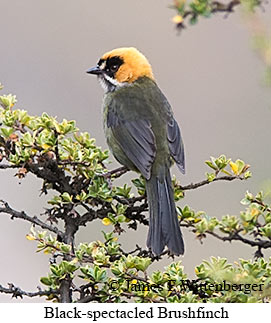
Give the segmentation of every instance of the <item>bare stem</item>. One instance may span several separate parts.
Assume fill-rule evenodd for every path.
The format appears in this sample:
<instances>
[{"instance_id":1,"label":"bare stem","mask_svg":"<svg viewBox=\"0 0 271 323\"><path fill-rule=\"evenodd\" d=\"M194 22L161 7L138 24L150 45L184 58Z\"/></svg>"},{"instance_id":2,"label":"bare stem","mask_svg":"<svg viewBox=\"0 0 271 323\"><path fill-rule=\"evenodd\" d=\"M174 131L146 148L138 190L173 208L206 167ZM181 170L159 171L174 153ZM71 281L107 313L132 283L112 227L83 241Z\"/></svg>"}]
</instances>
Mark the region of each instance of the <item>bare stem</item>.
<instances>
[{"instance_id":1,"label":"bare stem","mask_svg":"<svg viewBox=\"0 0 271 323\"><path fill-rule=\"evenodd\" d=\"M54 295L58 295L60 291L56 290L39 290L35 292L27 292L18 287L14 286L14 284L10 283L9 282L8 287L2 287L4 286L0 285L0 293L8 294L12 294L12 297L19 298L17 297L23 298L23 296L26 296L31 298L39 296L45 296Z\"/></svg>"},{"instance_id":2,"label":"bare stem","mask_svg":"<svg viewBox=\"0 0 271 323\"><path fill-rule=\"evenodd\" d=\"M44 222L37 218L37 216L32 216L32 217L28 215L23 211L17 211L10 207L8 203L2 200L0 200L0 204L4 205L2 206L4 207L0 207L0 213L5 213L11 215L11 219L18 218L29 222L42 228L52 232L56 234L60 237L64 236L63 235L63 231L62 233L57 227L54 227Z\"/></svg>"},{"instance_id":3,"label":"bare stem","mask_svg":"<svg viewBox=\"0 0 271 323\"><path fill-rule=\"evenodd\" d=\"M220 176L215 178L211 181L210 181L207 179L197 183L192 183L185 186L181 186L180 184L180 189L184 191L187 190L197 189L198 188L202 186L207 185L213 182L218 181L232 181L236 179L243 180L243 178L239 176L236 176L227 175L223 176Z\"/></svg>"}]
</instances>

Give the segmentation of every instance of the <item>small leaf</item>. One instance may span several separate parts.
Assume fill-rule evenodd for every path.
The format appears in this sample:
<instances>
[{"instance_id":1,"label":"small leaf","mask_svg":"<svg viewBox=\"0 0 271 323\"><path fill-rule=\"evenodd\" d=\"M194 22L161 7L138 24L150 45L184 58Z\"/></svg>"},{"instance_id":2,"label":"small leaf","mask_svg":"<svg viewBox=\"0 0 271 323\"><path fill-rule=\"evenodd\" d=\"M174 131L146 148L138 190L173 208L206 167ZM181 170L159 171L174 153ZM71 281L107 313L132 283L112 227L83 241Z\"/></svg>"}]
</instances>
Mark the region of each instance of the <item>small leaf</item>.
<instances>
[{"instance_id":1,"label":"small leaf","mask_svg":"<svg viewBox=\"0 0 271 323\"><path fill-rule=\"evenodd\" d=\"M244 178L246 179L250 178L252 175L253 174L249 171L247 171L246 173L245 171Z\"/></svg>"},{"instance_id":2,"label":"small leaf","mask_svg":"<svg viewBox=\"0 0 271 323\"><path fill-rule=\"evenodd\" d=\"M65 192L61 195L62 197L65 202L72 203L72 197L69 193Z\"/></svg>"},{"instance_id":3,"label":"small leaf","mask_svg":"<svg viewBox=\"0 0 271 323\"><path fill-rule=\"evenodd\" d=\"M198 21L198 16L197 15L193 15L190 19L189 22L191 25L195 25Z\"/></svg>"},{"instance_id":4,"label":"small leaf","mask_svg":"<svg viewBox=\"0 0 271 323\"><path fill-rule=\"evenodd\" d=\"M26 237L26 239L31 241L35 240L35 237L33 235L29 234L27 234Z\"/></svg>"},{"instance_id":5,"label":"small leaf","mask_svg":"<svg viewBox=\"0 0 271 323\"><path fill-rule=\"evenodd\" d=\"M172 20L175 24L179 24L183 22L183 17L180 15L175 15L172 19Z\"/></svg>"},{"instance_id":6,"label":"small leaf","mask_svg":"<svg viewBox=\"0 0 271 323\"><path fill-rule=\"evenodd\" d=\"M229 163L232 170L235 175L239 174L238 173L238 165L235 163L231 161L229 162L231 163Z\"/></svg>"},{"instance_id":7,"label":"small leaf","mask_svg":"<svg viewBox=\"0 0 271 323\"><path fill-rule=\"evenodd\" d=\"M206 173L206 176L209 182L212 182L216 177L217 176L213 173Z\"/></svg>"},{"instance_id":8,"label":"small leaf","mask_svg":"<svg viewBox=\"0 0 271 323\"><path fill-rule=\"evenodd\" d=\"M204 162L206 163L204 164L206 164L211 168L215 170L217 170L217 166L213 164L213 162L208 160Z\"/></svg>"},{"instance_id":9,"label":"small leaf","mask_svg":"<svg viewBox=\"0 0 271 323\"><path fill-rule=\"evenodd\" d=\"M49 278L47 277L41 277L40 279L41 283L42 283L47 286L51 286L51 282Z\"/></svg>"},{"instance_id":10,"label":"small leaf","mask_svg":"<svg viewBox=\"0 0 271 323\"><path fill-rule=\"evenodd\" d=\"M104 219L103 217L102 223L106 226L110 225L111 224L112 224L111 220L109 218L105 217Z\"/></svg>"}]
</instances>

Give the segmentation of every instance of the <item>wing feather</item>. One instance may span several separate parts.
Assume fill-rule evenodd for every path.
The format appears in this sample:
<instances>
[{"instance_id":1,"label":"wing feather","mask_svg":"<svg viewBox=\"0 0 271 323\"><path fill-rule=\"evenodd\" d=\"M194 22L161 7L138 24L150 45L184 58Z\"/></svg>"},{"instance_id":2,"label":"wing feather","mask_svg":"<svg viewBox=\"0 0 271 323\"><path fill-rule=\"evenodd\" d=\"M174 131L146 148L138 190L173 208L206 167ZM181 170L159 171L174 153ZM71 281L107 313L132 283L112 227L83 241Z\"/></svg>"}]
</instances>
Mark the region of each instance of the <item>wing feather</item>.
<instances>
[{"instance_id":1,"label":"wing feather","mask_svg":"<svg viewBox=\"0 0 271 323\"><path fill-rule=\"evenodd\" d=\"M134 120L132 121L122 120L114 110L110 110L108 114L107 122L107 126L111 128L113 136L118 143L122 150L126 155L129 160L130 160L146 179L149 179L151 175L151 167L153 163L155 157L156 151L155 138L154 134L152 130L150 121L143 119Z\"/></svg>"},{"instance_id":2,"label":"wing feather","mask_svg":"<svg viewBox=\"0 0 271 323\"><path fill-rule=\"evenodd\" d=\"M183 174L185 173L185 162L184 151L184 147L181 135L180 129L176 121L173 117L171 117L168 123L167 130L167 136L170 152L172 157L176 163L178 167Z\"/></svg>"}]
</instances>

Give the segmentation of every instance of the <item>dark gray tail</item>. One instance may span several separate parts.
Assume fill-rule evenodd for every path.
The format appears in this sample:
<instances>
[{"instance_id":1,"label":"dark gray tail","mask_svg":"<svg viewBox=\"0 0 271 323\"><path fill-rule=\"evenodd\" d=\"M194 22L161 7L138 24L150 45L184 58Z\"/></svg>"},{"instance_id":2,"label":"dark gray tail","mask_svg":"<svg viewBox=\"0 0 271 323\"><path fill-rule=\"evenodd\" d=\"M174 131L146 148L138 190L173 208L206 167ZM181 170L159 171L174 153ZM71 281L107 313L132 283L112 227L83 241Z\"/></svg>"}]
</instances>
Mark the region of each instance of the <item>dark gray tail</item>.
<instances>
[{"instance_id":1,"label":"dark gray tail","mask_svg":"<svg viewBox=\"0 0 271 323\"><path fill-rule=\"evenodd\" d=\"M152 175L150 179L146 181L146 186L150 217L149 218L149 229L147 241L147 246L151 249L154 254L159 255L161 254L165 246L167 246L171 253L175 255L179 255L184 253L184 244L177 216L175 204L170 173L168 168L162 171L164 174L160 176L156 176Z\"/></svg>"}]
</instances>

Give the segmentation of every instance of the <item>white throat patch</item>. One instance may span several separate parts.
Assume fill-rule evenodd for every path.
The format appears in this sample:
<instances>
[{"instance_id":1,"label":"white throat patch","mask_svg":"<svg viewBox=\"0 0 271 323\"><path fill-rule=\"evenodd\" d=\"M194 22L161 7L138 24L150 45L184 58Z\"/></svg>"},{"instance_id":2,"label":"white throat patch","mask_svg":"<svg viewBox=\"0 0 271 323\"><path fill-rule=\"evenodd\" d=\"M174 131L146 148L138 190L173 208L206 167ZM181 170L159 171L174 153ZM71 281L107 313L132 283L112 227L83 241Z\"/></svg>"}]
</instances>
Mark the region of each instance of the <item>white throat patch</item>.
<instances>
[{"instance_id":1,"label":"white throat patch","mask_svg":"<svg viewBox=\"0 0 271 323\"><path fill-rule=\"evenodd\" d=\"M106 80L110 83L116 87L121 87L123 83L118 82L118 81L111 77L106 74L103 75Z\"/></svg>"},{"instance_id":2,"label":"white throat patch","mask_svg":"<svg viewBox=\"0 0 271 323\"><path fill-rule=\"evenodd\" d=\"M102 87L105 92L111 92L119 88L129 85L129 83L127 82L122 82L124 83L119 82L113 78L104 73L102 76L98 77L100 83Z\"/></svg>"}]
</instances>

